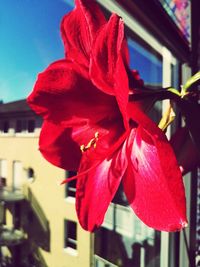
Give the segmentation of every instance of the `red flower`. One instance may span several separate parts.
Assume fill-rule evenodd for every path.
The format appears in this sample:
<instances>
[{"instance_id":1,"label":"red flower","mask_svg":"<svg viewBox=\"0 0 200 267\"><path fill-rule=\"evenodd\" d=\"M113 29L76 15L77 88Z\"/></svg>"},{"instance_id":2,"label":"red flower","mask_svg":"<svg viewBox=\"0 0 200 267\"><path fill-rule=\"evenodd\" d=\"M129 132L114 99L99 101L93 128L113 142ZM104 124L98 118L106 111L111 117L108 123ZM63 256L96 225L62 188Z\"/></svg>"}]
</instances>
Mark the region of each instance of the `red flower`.
<instances>
[{"instance_id":1,"label":"red flower","mask_svg":"<svg viewBox=\"0 0 200 267\"><path fill-rule=\"evenodd\" d=\"M141 86L141 81L136 72L131 72L128 67L128 51L126 42L124 38L124 26L122 20L117 15L113 14L107 23L99 8L93 0L76 0L76 7L72 12L65 16L62 22L61 29L65 47L66 59L58 61L50 65L44 72L39 75L33 91L28 98L28 102L35 111L45 119L39 142L40 150L46 159L57 166L65 169L78 171L76 197L76 209L80 223L84 229L92 231L102 224L105 213L117 190L122 180L125 193L130 204L137 216L148 225L159 230L174 231L179 230L186 225L184 189L180 170L171 147L164 134L143 112L133 101L129 101L129 95L133 93L134 87Z\"/></svg>"}]
</instances>

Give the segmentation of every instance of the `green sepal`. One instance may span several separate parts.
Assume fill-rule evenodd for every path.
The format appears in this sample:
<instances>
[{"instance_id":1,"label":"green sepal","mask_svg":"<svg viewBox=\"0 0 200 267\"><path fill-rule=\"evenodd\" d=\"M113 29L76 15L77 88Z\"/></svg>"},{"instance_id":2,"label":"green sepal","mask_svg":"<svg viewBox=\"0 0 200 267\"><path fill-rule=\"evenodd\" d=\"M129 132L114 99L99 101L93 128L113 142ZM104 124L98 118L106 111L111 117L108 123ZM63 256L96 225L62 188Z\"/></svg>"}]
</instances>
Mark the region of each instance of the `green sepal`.
<instances>
[{"instance_id":1,"label":"green sepal","mask_svg":"<svg viewBox=\"0 0 200 267\"><path fill-rule=\"evenodd\" d=\"M182 91L185 93L188 89L199 81L200 81L200 71L198 72L194 75L188 79L184 86L182 87Z\"/></svg>"},{"instance_id":2,"label":"green sepal","mask_svg":"<svg viewBox=\"0 0 200 267\"><path fill-rule=\"evenodd\" d=\"M180 97L181 97L181 94L177 89L173 88L169 87L171 88L167 88L167 92L168 91Z\"/></svg>"}]
</instances>

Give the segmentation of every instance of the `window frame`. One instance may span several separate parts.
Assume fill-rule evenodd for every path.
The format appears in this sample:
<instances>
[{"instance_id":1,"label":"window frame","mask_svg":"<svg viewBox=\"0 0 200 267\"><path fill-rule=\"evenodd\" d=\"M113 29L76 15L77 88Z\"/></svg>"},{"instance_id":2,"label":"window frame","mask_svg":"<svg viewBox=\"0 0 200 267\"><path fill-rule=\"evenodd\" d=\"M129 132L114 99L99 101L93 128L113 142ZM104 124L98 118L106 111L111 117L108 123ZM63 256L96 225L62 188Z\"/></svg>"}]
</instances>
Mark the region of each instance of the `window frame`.
<instances>
[{"instance_id":1,"label":"window frame","mask_svg":"<svg viewBox=\"0 0 200 267\"><path fill-rule=\"evenodd\" d=\"M96 0L100 3L107 13L110 12L115 13L122 17L125 24L126 29L127 33L147 44L148 39L148 45L162 57L163 63L163 79L162 86L164 87L171 86L171 67L177 65L178 60L185 61L189 62L189 52L188 47L184 47L183 43L179 42L182 48L181 52L173 48L181 47L176 45L173 47L172 41L170 44L171 38L167 43L163 41L163 35L159 37L155 32L151 31L150 25L145 25L142 20L141 16L146 17L144 13L141 12L140 17L135 14L138 10L136 12L128 11L129 10L125 4L125 1L116 1ZM171 264L169 257L170 253L173 248L170 247L170 233L162 232L161 236L160 263L160 267L165 267L169 266L169 262ZM178 243L178 249L180 256L177 260L181 262L181 254L186 254L185 247L182 236L180 236L180 247ZM162 112L166 111L167 105L167 101L163 102ZM185 262L185 256L182 262L182 267L188 266L187 259ZM179 69L179 79L185 76L184 74L180 72L180 64ZM191 196L187 194L188 196L187 201L190 205ZM172 130L168 129L167 135L170 136ZM190 181L186 181L189 183L188 188L190 188ZM134 12L134 17L130 14ZM172 54L172 53L176 53L176 57ZM144 10L146 7L146 3L143 8ZM189 233L188 235L188 241L190 238ZM169 48L165 47L168 46Z\"/></svg>"},{"instance_id":2,"label":"window frame","mask_svg":"<svg viewBox=\"0 0 200 267\"><path fill-rule=\"evenodd\" d=\"M64 251L65 251L71 255L73 256L77 256L78 254L78 229L77 222L74 221L69 219L64 219L64 242L63 247L64 245Z\"/></svg>"},{"instance_id":3,"label":"window frame","mask_svg":"<svg viewBox=\"0 0 200 267\"><path fill-rule=\"evenodd\" d=\"M5 186L7 181L8 175L8 163L7 159L1 158L0 161L0 178L2 179L1 182L1 186Z\"/></svg>"},{"instance_id":4,"label":"window frame","mask_svg":"<svg viewBox=\"0 0 200 267\"><path fill-rule=\"evenodd\" d=\"M66 200L72 201L75 202L76 188L76 184L77 180L73 180L70 182L65 184L65 196ZM76 172L72 171L68 171L67 170L66 175L68 178L73 176L76 175Z\"/></svg>"}]
</instances>

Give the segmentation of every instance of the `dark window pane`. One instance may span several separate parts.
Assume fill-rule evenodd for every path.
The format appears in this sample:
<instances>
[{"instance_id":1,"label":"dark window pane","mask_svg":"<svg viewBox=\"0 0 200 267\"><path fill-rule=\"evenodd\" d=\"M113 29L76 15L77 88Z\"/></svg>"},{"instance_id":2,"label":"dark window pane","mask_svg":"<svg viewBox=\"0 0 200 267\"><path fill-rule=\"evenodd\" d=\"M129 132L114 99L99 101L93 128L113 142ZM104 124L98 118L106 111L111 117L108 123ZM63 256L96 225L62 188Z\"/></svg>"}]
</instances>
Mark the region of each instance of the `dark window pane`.
<instances>
[{"instance_id":1,"label":"dark window pane","mask_svg":"<svg viewBox=\"0 0 200 267\"><path fill-rule=\"evenodd\" d=\"M2 129L4 133L8 133L9 129L9 121L4 121L3 123L3 127L2 128L4 129Z\"/></svg>"},{"instance_id":2,"label":"dark window pane","mask_svg":"<svg viewBox=\"0 0 200 267\"><path fill-rule=\"evenodd\" d=\"M65 220L64 223L64 232L65 230L64 239L64 246L65 248L69 247L75 249L77 249L77 226L76 222L71 221L69 220Z\"/></svg>"},{"instance_id":3,"label":"dark window pane","mask_svg":"<svg viewBox=\"0 0 200 267\"><path fill-rule=\"evenodd\" d=\"M73 180L66 184L65 195L65 197L75 197L76 191L76 180L77 179ZM76 172L70 171L69 171L67 176L70 177L74 176L75 174L76 176Z\"/></svg>"},{"instance_id":4,"label":"dark window pane","mask_svg":"<svg viewBox=\"0 0 200 267\"><path fill-rule=\"evenodd\" d=\"M22 121L21 120L17 120L16 123L16 133L22 132Z\"/></svg>"},{"instance_id":5,"label":"dark window pane","mask_svg":"<svg viewBox=\"0 0 200 267\"><path fill-rule=\"evenodd\" d=\"M15 131L16 133L20 133L26 131L27 125L27 124L26 120L17 120L16 122L16 126Z\"/></svg>"},{"instance_id":6,"label":"dark window pane","mask_svg":"<svg viewBox=\"0 0 200 267\"><path fill-rule=\"evenodd\" d=\"M120 185L112 201L113 203L122 205L127 206L128 204L128 202L123 189L122 183L120 183Z\"/></svg>"},{"instance_id":7,"label":"dark window pane","mask_svg":"<svg viewBox=\"0 0 200 267\"><path fill-rule=\"evenodd\" d=\"M28 132L30 133L34 132L35 128L35 121L33 120L29 120L28 123Z\"/></svg>"}]
</instances>

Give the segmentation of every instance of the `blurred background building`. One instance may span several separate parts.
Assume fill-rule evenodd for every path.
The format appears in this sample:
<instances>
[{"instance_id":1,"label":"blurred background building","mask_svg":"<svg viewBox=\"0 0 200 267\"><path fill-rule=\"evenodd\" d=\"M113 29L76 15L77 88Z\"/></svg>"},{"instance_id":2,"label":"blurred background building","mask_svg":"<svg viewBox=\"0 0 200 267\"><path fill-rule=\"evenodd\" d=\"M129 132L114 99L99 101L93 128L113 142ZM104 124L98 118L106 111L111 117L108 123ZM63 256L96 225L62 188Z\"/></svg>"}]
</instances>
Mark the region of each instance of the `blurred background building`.
<instances>
[{"instance_id":1,"label":"blurred background building","mask_svg":"<svg viewBox=\"0 0 200 267\"><path fill-rule=\"evenodd\" d=\"M158 232L146 226L131 212L121 187L118 191L106 214L102 227L93 234L83 231L78 224L74 206L75 202L75 180L63 187L58 184L64 178L73 174L62 170L51 165L43 159L38 150L38 141L42 120L31 111L24 100L0 104L0 266L30 267L34 266L55 267L162 267L191 267L198 266L199 241L199 220L200 209L198 185L200 184L200 178L197 171L184 177L186 189L189 226L183 233L172 233ZM130 55L130 67L139 70L141 76L148 85L167 87L172 86L177 88L187 80L192 74L198 71L199 32L198 1L180 0L142 0L138 1L118 0L97 0L107 17L112 12L119 14L125 22ZM166 106L166 102L156 105L152 115L157 122ZM182 123L182 119L178 117L172 128L168 131L168 135L172 134ZM65 1L66 10L72 9L74 4L72 0Z\"/></svg>"},{"instance_id":2,"label":"blurred background building","mask_svg":"<svg viewBox=\"0 0 200 267\"><path fill-rule=\"evenodd\" d=\"M18 101L0 105L0 145L1 149L0 156L0 199L1 203L0 208L0 241L2 262L11 261L12 266L46 266L50 267L59 266L89 266L90 262L91 235L82 230L77 223L74 206L74 191L70 186L66 188L58 183L66 177L67 173L63 170L56 168L44 160L38 150L38 137L42 122L41 118L35 115L28 106L25 100ZM7 262L5 266L11 266Z\"/></svg>"}]
</instances>

